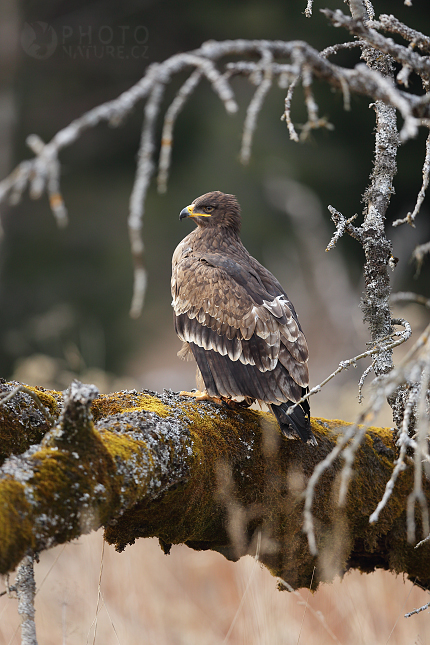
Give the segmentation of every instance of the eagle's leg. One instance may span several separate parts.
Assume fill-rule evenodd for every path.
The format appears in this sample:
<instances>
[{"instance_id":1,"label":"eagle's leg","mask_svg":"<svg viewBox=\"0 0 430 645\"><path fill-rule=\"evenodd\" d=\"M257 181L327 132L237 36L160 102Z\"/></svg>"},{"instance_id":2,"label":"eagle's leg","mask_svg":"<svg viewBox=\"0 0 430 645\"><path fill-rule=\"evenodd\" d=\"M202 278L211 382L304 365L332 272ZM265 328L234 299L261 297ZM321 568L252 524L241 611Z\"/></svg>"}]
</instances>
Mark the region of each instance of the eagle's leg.
<instances>
[{"instance_id":1,"label":"eagle's leg","mask_svg":"<svg viewBox=\"0 0 430 645\"><path fill-rule=\"evenodd\" d=\"M218 404L222 404L222 399L217 397L210 396L206 390L203 391L197 390L194 392L182 391L179 393L181 396L185 396L194 397L198 401L209 401L214 402Z\"/></svg>"}]
</instances>

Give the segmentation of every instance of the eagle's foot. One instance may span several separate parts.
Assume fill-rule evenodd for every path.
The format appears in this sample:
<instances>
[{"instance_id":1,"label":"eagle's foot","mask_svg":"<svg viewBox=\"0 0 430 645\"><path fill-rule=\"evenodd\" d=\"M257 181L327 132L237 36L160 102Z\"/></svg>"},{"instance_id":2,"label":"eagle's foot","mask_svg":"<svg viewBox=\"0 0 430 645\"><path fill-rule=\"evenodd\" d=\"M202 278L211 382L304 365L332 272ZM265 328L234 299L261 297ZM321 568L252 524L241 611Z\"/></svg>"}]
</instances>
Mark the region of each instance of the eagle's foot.
<instances>
[{"instance_id":1,"label":"eagle's foot","mask_svg":"<svg viewBox=\"0 0 430 645\"><path fill-rule=\"evenodd\" d=\"M192 392L184 391L178 392L182 396L187 396L195 398L196 401L210 401L219 404L223 403L221 399L216 397L212 397L208 394L206 390L202 391L197 390Z\"/></svg>"},{"instance_id":2,"label":"eagle's foot","mask_svg":"<svg viewBox=\"0 0 430 645\"><path fill-rule=\"evenodd\" d=\"M250 404L245 400L241 401L237 401L233 399L229 398L222 397L222 403L228 407L232 409L242 408L246 408L250 406L252 404L252 400Z\"/></svg>"}]
</instances>

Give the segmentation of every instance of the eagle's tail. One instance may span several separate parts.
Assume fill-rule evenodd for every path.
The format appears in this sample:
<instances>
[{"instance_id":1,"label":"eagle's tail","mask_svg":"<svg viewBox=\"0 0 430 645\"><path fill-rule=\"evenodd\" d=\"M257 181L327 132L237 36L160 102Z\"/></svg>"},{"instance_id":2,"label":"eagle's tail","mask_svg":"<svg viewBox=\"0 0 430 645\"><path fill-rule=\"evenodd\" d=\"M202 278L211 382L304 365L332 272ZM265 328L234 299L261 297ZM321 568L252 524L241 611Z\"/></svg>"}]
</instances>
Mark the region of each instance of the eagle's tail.
<instances>
[{"instance_id":1,"label":"eagle's tail","mask_svg":"<svg viewBox=\"0 0 430 645\"><path fill-rule=\"evenodd\" d=\"M305 406L297 405L289 415L287 409L295 403L288 401L279 405L272 404L270 407L276 418L284 435L289 438L297 438L297 436L305 443L316 446L317 442L311 430L310 419L309 405Z\"/></svg>"}]
</instances>

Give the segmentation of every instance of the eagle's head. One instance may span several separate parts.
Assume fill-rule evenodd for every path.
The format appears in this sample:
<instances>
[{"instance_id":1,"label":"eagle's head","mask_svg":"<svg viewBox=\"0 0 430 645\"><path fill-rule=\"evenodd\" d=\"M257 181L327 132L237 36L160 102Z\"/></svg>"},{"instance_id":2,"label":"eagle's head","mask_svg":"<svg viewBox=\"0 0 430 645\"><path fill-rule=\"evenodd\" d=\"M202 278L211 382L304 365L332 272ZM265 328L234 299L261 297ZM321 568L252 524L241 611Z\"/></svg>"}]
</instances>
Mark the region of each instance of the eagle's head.
<instances>
[{"instance_id":1,"label":"eagle's head","mask_svg":"<svg viewBox=\"0 0 430 645\"><path fill-rule=\"evenodd\" d=\"M220 227L229 228L237 232L239 231L241 219L240 216L240 206L235 196L230 194L226 194L219 191L214 191L205 194L197 198L180 212L180 220L191 217L199 227Z\"/></svg>"}]
</instances>

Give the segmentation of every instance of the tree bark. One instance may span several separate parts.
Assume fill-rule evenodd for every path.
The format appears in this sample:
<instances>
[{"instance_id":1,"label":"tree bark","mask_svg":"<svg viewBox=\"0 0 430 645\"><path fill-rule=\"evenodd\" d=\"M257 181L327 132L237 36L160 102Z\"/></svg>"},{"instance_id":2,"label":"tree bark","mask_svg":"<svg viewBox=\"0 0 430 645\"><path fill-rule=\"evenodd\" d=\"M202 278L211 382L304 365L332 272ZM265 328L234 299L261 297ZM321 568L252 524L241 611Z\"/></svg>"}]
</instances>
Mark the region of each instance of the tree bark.
<instances>
[{"instance_id":1,"label":"tree bark","mask_svg":"<svg viewBox=\"0 0 430 645\"><path fill-rule=\"evenodd\" d=\"M316 489L314 509L318 557L311 556L302 528L303 492L316 464L325 458L349 423L312 418L312 429L318 441L317 448L283 438L272 415L238 407L230 408L182 397L177 394L129 391L98 396L95 387L74 382L64 395L34 387L47 409L59 419L38 444L29 445L22 454L10 454L0 469L0 573L10 572L29 551L37 552L104 526L106 540L120 551L140 537L157 536L166 554L172 544L184 543L195 549L212 549L233 560L247 554L255 554L259 542L259 560L294 588L309 586L313 574L315 582L327 581L353 567L367 573L378 567L406 575L430 589L429 543L416 549L407 542L405 509L407 495L413 487L413 468L401 472L391 498L376 524L369 525L369 516L381 498L393 468L396 451L390 429L371 427L358 453L345 507L338 508L337 495L341 462L337 461L322 477ZM45 431L33 399L21 392L2 406L0 436L14 428L18 434L30 418ZM12 390L16 383L0 385L4 395ZM430 503L429 486L424 482L425 495Z\"/></svg>"}]
</instances>

